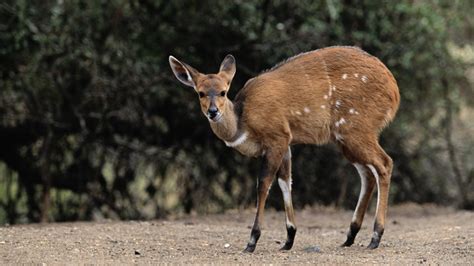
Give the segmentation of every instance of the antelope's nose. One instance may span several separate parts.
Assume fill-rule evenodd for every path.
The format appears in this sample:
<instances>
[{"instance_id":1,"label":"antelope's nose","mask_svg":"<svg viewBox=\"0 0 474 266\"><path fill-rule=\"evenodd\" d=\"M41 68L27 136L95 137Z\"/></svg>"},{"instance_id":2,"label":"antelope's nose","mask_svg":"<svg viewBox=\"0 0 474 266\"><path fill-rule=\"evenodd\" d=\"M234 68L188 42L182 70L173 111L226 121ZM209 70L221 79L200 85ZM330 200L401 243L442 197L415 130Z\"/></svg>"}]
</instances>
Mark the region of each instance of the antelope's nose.
<instances>
[{"instance_id":1,"label":"antelope's nose","mask_svg":"<svg viewBox=\"0 0 474 266\"><path fill-rule=\"evenodd\" d=\"M218 113L218 111L217 107L213 106L211 106L208 110L209 117L212 119L216 117Z\"/></svg>"}]
</instances>

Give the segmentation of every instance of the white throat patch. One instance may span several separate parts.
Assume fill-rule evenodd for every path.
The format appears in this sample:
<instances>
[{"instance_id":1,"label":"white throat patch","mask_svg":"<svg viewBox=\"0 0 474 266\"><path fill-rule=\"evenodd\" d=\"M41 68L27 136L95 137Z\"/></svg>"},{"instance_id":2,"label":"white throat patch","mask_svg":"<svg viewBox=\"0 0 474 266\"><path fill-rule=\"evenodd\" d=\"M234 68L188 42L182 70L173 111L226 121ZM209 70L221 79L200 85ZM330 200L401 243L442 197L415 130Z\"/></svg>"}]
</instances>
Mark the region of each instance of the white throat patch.
<instances>
[{"instance_id":1,"label":"white throat patch","mask_svg":"<svg viewBox=\"0 0 474 266\"><path fill-rule=\"evenodd\" d=\"M234 147L238 146L242 144L246 141L248 136L247 132L244 132L235 140L231 142L224 141L227 146L230 147Z\"/></svg>"}]
</instances>

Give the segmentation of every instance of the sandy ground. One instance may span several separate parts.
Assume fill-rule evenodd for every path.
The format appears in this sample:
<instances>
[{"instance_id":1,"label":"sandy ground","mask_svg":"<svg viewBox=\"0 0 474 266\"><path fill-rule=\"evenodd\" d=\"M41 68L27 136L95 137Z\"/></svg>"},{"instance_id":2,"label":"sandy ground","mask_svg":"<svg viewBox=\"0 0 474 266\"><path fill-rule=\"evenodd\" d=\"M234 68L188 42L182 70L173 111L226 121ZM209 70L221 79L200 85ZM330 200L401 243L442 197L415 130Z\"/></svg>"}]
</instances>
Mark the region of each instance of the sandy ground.
<instances>
[{"instance_id":1,"label":"sandy ground","mask_svg":"<svg viewBox=\"0 0 474 266\"><path fill-rule=\"evenodd\" d=\"M0 227L0 264L32 263L36 264L119 263L123 264L178 263L201 263L226 264L230 263L303 264L311 263L338 264L474 264L474 212L460 211L432 206L405 205L390 208L385 234L379 248L372 251L365 248L370 240L373 216L369 213L353 247L346 248L338 247L344 241L352 213L348 211L344 211L325 208L312 208L296 212L298 230L293 250L283 252L278 250L286 238L286 232L284 222L284 212L266 211L265 226L254 254L242 253L248 239L253 218L253 210L233 211L220 215L192 216L169 220L119 222L115 221L38 224Z\"/></svg>"}]
</instances>

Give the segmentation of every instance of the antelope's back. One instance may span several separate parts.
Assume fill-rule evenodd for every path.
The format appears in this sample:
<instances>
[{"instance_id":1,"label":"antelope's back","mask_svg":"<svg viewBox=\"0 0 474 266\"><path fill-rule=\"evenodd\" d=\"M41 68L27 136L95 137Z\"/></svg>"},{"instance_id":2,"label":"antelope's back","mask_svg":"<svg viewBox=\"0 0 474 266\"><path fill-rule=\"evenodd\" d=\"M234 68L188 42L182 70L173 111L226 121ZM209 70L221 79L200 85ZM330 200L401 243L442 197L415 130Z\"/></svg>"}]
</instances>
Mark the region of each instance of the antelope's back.
<instances>
[{"instance_id":1,"label":"antelope's back","mask_svg":"<svg viewBox=\"0 0 474 266\"><path fill-rule=\"evenodd\" d=\"M398 108L399 102L399 94L397 85L393 76L381 61L356 47L330 47L297 55L280 64L249 81L236 98L242 105L242 117L259 131L267 131L290 130L295 143L312 143L319 144L327 142L330 138L330 132L340 125L336 122L344 121L346 128L380 132L386 124L392 120Z\"/></svg>"}]
</instances>

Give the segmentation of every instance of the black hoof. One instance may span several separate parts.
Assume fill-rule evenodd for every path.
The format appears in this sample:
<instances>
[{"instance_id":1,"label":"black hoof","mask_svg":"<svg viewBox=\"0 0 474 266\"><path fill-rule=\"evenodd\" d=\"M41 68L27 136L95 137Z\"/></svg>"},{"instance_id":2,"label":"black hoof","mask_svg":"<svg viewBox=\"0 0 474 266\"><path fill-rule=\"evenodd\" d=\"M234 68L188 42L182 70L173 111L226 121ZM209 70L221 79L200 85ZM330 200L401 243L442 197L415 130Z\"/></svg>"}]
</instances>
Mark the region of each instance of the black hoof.
<instances>
[{"instance_id":1,"label":"black hoof","mask_svg":"<svg viewBox=\"0 0 474 266\"><path fill-rule=\"evenodd\" d=\"M291 250L292 246L293 246L293 242L286 242L283 247L280 248L280 251L284 251Z\"/></svg>"},{"instance_id":2,"label":"black hoof","mask_svg":"<svg viewBox=\"0 0 474 266\"><path fill-rule=\"evenodd\" d=\"M367 247L367 249L373 250L374 249L378 248L380 241L381 240L372 239L370 243Z\"/></svg>"},{"instance_id":3,"label":"black hoof","mask_svg":"<svg viewBox=\"0 0 474 266\"><path fill-rule=\"evenodd\" d=\"M256 245L252 245L248 244L246 248L245 248L243 252L249 253L253 253L256 247Z\"/></svg>"},{"instance_id":4,"label":"black hoof","mask_svg":"<svg viewBox=\"0 0 474 266\"><path fill-rule=\"evenodd\" d=\"M340 246L343 247L351 247L349 246L353 245L354 241L354 239L348 239Z\"/></svg>"},{"instance_id":5,"label":"black hoof","mask_svg":"<svg viewBox=\"0 0 474 266\"><path fill-rule=\"evenodd\" d=\"M354 222L353 221L350 225L350 229L347 235L346 241L340 246L343 247L347 247L351 246L354 242L355 238L357 235L360 229L360 225Z\"/></svg>"}]
</instances>

